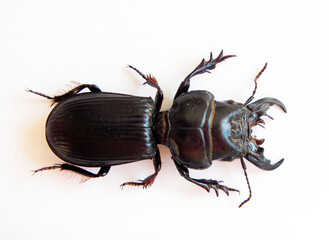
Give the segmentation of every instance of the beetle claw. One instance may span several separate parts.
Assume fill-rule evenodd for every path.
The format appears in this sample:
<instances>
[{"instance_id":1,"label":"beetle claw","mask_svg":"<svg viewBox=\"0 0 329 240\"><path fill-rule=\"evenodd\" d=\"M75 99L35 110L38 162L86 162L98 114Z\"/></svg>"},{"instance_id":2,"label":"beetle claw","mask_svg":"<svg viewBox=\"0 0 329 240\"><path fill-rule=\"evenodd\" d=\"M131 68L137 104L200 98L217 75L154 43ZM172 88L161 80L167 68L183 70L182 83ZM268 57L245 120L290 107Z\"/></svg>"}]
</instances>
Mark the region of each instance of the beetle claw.
<instances>
[{"instance_id":1,"label":"beetle claw","mask_svg":"<svg viewBox=\"0 0 329 240\"><path fill-rule=\"evenodd\" d=\"M239 192L239 190L234 189L221 184L220 183L224 181L222 181L210 180L202 179L201 178L200 183L204 183L203 185L204 189L208 192L210 192L210 189L212 189L215 191L217 198L219 195L219 194L218 190L222 190L228 197L230 191Z\"/></svg>"},{"instance_id":2,"label":"beetle claw","mask_svg":"<svg viewBox=\"0 0 329 240\"><path fill-rule=\"evenodd\" d=\"M213 188L215 192L217 197L219 196L218 189L218 187L215 187Z\"/></svg>"}]
</instances>

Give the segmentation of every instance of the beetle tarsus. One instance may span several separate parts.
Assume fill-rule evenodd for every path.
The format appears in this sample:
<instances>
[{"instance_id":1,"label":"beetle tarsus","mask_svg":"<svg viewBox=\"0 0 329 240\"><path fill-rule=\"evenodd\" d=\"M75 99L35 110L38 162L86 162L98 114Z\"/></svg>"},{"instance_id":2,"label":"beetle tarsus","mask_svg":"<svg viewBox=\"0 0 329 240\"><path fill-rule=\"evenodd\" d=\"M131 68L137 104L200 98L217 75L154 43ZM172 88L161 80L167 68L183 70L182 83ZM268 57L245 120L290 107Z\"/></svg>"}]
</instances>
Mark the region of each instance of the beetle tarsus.
<instances>
[{"instance_id":1,"label":"beetle tarsus","mask_svg":"<svg viewBox=\"0 0 329 240\"><path fill-rule=\"evenodd\" d=\"M217 58L213 59L213 55L211 51L210 56L210 57L208 61L207 61L204 59L202 59L201 63L188 75L180 85L175 95L174 99L175 99L183 93L186 93L188 90L190 86L190 79L195 76L199 74L206 73L204 72L210 73L210 69L211 70L215 69L216 65L217 64L229 58L234 57L236 56L234 55L228 55L224 56L223 53L223 49L218 56Z\"/></svg>"},{"instance_id":2,"label":"beetle tarsus","mask_svg":"<svg viewBox=\"0 0 329 240\"><path fill-rule=\"evenodd\" d=\"M223 181L219 181L210 179L196 179L190 178L193 179L193 183L194 183L202 187L208 192L210 192L210 189L214 189L215 192L217 197L219 196L218 190L222 190L228 197L230 191L239 192L239 190L225 186L226 185L219 184ZM199 184L195 183L198 182ZM202 185L199 185L200 184Z\"/></svg>"},{"instance_id":3,"label":"beetle tarsus","mask_svg":"<svg viewBox=\"0 0 329 240\"><path fill-rule=\"evenodd\" d=\"M157 89L161 89L160 88L157 81L155 77L150 74L144 75L141 71L134 67L130 65L128 65L128 67L134 70L147 81L142 84L148 84L148 85Z\"/></svg>"},{"instance_id":4,"label":"beetle tarsus","mask_svg":"<svg viewBox=\"0 0 329 240\"><path fill-rule=\"evenodd\" d=\"M155 103L157 113L158 112L160 111L163 99L163 93L155 77L150 74L146 75L144 74L136 68L130 65L128 65L128 67L134 70L147 81L142 84L147 84L152 87L157 89L157 93L155 99Z\"/></svg>"},{"instance_id":5,"label":"beetle tarsus","mask_svg":"<svg viewBox=\"0 0 329 240\"><path fill-rule=\"evenodd\" d=\"M147 188L153 184L156 177L158 173L156 171L155 173L149 176L143 180L138 180L138 182L126 182L120 185L121 188L123 189L124 186L141 186L145 189Z\"/></svg>"},{"instance_id":6,"label":"beetle tarsus","mask_svg":"<svg viewBox=\"0 0 329 240\"><path fill-rule=\"evenodd\" d=\"M229 58L234 57L236 56L234 55L228 55L224 56L223 53L223 49L218 56L217 58L213 59L213 55L211 51L210 56L210 57L208 61L207 61L204 59L202 59L201 63L186 77L186 81L189 81L189 79L196 75L201 74L206 72L210 73L210 69L211 70L215 69L216 65L217 64Z\"/></svg>"},{"instance_id":7,"label":"beetle tarsus","mask_svg":"<svg viewBox=\"0 0 329 240\"><path fill-rule=\"evenodd\" d=\"M239 192L239 190L234 189L221 184L219 184L223 181L219 181L210 179L198 179L192 178L190 177L188 168L180 164L176 161L174 160L176 166L181 176L183 177L187 180L201 187L207 191L208 192L210 192L210 189L213 189L218 197L218 190L221 190L225 192L228 197L230 191Z\"/></svg>"},{"instance_id":8,"label":"beetle tarsus","mask_svg":"<svg viewBox=\"0 0 329 240\"><path fill-rule=\"evenodd\" d=\"M82 84L80 85L65 93L65 94L54 96L54 102L60 102L77 94L84 89L87 88L91 91L89 92L101 92L100 88L97 85L93 84Z\"/></svg>"},{"instance_id":9,"label":"beetle tarsus","mask_svg":"<svg viewBox=\"0 0 329 240\"><path fill-rule=\"evenodd\" d=\"M145 189L153 184L153 183L161 168L161 161L159 149L157 147L155 156L153 158L153 163L155 171L153 174L147 177L143 180L139 180L138 182L126 182L120 185L122 189L125 186L129 185L132 186L143 186L144 190Z\"/></svg>"},{"instance_id":10,"label":"beetle tarsus","mask_svg":"<svg viewBox=\"0 0 329 240\"><path fill-rule=\"evenodd\" d=\"M34 91L30 89L26 88L28 89L25 89L25 91L29 92L42 97L46 98L51 100L55 98L50 96L49 96L40 92Z\"/></svg>"},{"instance_id":11,"label":"beetle tarsus","mask_svg":"<svg viewBox=\"0 0 329 240\"><path fill-rule=\"evenodd\" d=\"M43 171L54 170L62 167L58 164L57 164L53 166L44 167L36 170L31 171L33 172L32 176L33 175L39 172Z\"/></svg>"}]
</instances>

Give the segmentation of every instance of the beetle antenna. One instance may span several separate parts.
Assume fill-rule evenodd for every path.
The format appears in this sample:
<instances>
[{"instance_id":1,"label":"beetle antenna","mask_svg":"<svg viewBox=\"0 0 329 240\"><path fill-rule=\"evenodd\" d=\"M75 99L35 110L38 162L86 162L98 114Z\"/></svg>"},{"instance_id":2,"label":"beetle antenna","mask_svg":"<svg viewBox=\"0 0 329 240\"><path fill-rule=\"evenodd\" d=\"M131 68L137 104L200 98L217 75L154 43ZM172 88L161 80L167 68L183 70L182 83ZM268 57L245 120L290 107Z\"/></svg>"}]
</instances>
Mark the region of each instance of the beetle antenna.
<instances>
[{"instance_id":1,"label":"beetle antenna","mask_svg":"<svg viewBox=\"0 0 329 240\"><path fill-rule=\"evenodd\" d=\"M246 169L247 169L244 161L243 158L240 158L242 167L243 167L245 178L246 176L246 179L249 191L249 197L240 204L239 207L240 208L247 202L251 199L252 195L252 193L250 185L247 174Z\"/></svg>"},{"instance_id":2,"label":"beetle antenna","mask_svg":"<svg viewBox=\"0 0 329 240\"><path fill-rule=\"evenodd\" d=\"M252 94L244 104L245 106L249 104L254 98L255 92L256 94L257 86L257 81L258 79L262 74L265 70L267 66L267 63L265 63L264 67L262 69L257 75L254 80L255 86Z\"/></svg>"}]
</instances>

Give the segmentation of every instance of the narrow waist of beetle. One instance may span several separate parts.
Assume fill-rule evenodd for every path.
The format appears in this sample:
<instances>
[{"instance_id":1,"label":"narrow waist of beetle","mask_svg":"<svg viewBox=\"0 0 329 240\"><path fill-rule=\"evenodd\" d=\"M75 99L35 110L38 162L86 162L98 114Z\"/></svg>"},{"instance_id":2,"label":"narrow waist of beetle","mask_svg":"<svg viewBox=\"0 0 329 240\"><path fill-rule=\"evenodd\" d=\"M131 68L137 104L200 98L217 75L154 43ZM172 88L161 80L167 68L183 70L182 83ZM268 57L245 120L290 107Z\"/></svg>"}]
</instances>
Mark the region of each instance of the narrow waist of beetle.
<instances>
[{"instance_id":1,"label":"narrow waist of beetle","mask_svg":"<svg viewBox=\"0 0 329 240\"><path fill-rule=\"evenodd\" d=\"M168 130L168 120L167 113L165 110L164 112L160 112L156 114L155 118L154 123L153 133L157 144L165 144L167 136Z\"/></svg>"}]
</instances>

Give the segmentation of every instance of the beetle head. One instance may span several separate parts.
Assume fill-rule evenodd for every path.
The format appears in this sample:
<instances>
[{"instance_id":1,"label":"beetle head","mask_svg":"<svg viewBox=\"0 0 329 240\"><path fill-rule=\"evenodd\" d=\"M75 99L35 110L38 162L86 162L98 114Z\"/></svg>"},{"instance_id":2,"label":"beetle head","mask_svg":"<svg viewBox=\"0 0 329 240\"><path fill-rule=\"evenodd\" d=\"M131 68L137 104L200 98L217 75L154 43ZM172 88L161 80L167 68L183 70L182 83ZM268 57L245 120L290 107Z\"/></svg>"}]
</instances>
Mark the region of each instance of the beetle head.
<instances>
[{"instance_id":1,"label":"beetle head","mask_svg":"<svg viewBox=\"0 0 329 240\"><path fill-rule=\"evenodd\" d=\"M264 124L264 120L261 119L262 116L266 116L273 120L266 112L271 106L275 105L282 109L286 113L286 108L282 102L276 99L272 98L264 98L249 104L246 107L250 110L249 123L249 129L248 152L245 158L250 162L260 168L264 170L273 170L280 166L284 160L283 158L275 164L271 164L271 161L263 156L264 148L259 146L264 142L264 139L260 139L260 140L255 137L251 136L251 129L253 126L260 125Z\"/></svg>"}]
</instances>

